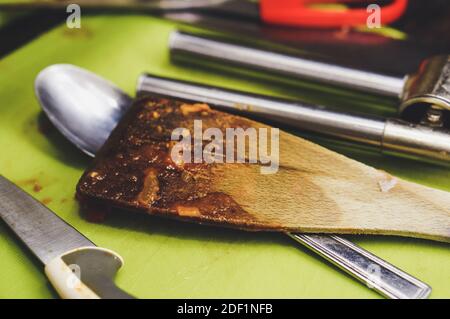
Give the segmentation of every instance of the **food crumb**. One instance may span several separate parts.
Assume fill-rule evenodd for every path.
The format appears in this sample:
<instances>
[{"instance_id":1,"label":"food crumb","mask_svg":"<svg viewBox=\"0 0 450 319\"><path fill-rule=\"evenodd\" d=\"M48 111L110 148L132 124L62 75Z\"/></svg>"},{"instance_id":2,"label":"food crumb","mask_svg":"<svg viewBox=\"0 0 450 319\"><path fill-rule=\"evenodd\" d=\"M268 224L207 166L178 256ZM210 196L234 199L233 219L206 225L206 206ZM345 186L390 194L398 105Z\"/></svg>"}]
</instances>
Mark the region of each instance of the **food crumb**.
<instances>
[{"instance_id":1,"label":"food crumb","mask_svg":"<svg viewBox=\"0 0 450 319\"><path fill-rule=\"evenodd\" d=\"M153 113L152 111L152 117L155 119L159 119L160 118L160 114L158 112L154 111Z\"/></svg>"},{"instance_id":2,"label":"food crumb","mask_svg":"<svg viewBox=\"0 0 450 319\"><path fill-rule=\"evenodd\" d=\"M88 175L93 179L95 179L99 181L103 180L105 177L104 175L100 175L100 173L95 171L92 172Z\"/></svg>"},{"instance_id":3,"label":"food crumb","mask_svg":"<svg viewBox=\"0 0 450 319\"><path fill-rule=\"evenodd\" d=\"M394 177L386 173L384 173L382 178L378 181L378 184L380 188L381 192L386 193L388 192L396 186L398 182L397 178Z\"/></svg>"},{"instance_id":4,"label":"food crumb","mask_svg":"<svg viewBox=\"0 0 450 319\"><path fill-rule=\"evenodd\" d=\"M41 191L43 187L41 185L37 183L36 182L33 186L33 191L35 192L39 192Z\"/></svg>"},{"instance_id":5,"label":"food crumb","mask_svg":"<svg viewBox=\"0 0 450 319\"><path fill-rule=\"evenodd\" d=\"M99 175L98 172L92 171L94 172L92 172L88 175L92 178L94 178L98 176Z\"/></svg>"},{"instance_id":6,"label":"food crumb","mask_svg":"<svg viewBox=\"0 0 450 319\"><path fill-rule=\"evenodd\" d=\"M207 115L207 112L211 110L210 109L209 105L202 103L197 103L195 104L182 104L180 107L180 109L183 115L186 116L190 114L191 113L196 113L201 112L202 115Z\"/></svg>"},{"instance_id":7,"label":"food crumb","mask_svg":"<svg viewBox=\"0 0 450 319\"><path fill-rule=\"evenodd\" d=\"M196 207L189 206L185 206L178 205L176 208L178 215L181 216L194 217L199 216L201 215L199 209Z\"/></svg>"},{"instance_id":8,"label":"food crumb","mask_svg":"<svg viewBox=\"0 0 450 319\"><path fill-rule=\"evenodd\" d=\"M137 199L140 204L148 206L152 204L156 200L159 198L158 191L159 193L159 184L157 171L154 169L148 169L144 180L143 187L141 191L138 195Z\"/></svg>"},{"instance_id":9,"label":"food crumb","mask_svg":"<svg viewBox=\"0 0 450 319\"><path fill-rule=\"evenodd\" d=\"M39 182L37 179L33 178L31 179L24 180L17 182L18 185L23 186L32 186L32 190L37 193L41 191L43 188L43 187Z\"/></svg>"},{"instance_id":10,"label":"food crumb","mask_svg":"<svg viewBox=\"0 0 450 319\"><path fill-rule=\"evenodd\" d=\"M41 200L41 203L45 205L47 205L51 203L52 201L52 199L50 198L45 198Z\"/></svg>"}]
</instances>

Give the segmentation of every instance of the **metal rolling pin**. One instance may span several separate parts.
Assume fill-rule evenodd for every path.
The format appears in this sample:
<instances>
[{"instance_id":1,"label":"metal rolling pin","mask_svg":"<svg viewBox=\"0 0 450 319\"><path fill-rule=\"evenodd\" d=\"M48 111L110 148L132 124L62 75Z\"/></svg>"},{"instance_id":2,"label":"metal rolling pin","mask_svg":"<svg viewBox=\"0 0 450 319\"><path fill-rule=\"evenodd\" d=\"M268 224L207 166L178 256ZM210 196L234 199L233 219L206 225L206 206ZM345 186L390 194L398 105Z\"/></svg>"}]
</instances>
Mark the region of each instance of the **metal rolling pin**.
<instances>
[{"instance_id":1,"label":"metal rolling pin","mask_svg":"<svg viewBox=\"0 0 450 319\"><path fill-rule=\"evenodd\" d=\"M146 74L141 76L138 82L138 93L148 93L181 99L204 102L226 111L237 111L241 113L275 121L292 127L346 140L353 141L376 147L386 153L441 163L450 163L450 132L445 129L410 123L395 119L371 118L331 111L317 106L260 95L247 93L189 82L154 76Z\"/></svg>"},{"instance_id":2,"label":"metal rolling pin","mask_svg":"<svg viewBox=\"0 0 450 319\"><path fill-rule=\"evenodd\" d=\"M170 34L169 44L172 56L175 60L193 57L199 63L217 62L227 66L233 65L267 74L293 79L307 80L333 86L396 98L400 98L406 79L393 77L331 64L306 59L294 56L252 48L192 34L175 31Z\"/></svg>"}]
</instances>

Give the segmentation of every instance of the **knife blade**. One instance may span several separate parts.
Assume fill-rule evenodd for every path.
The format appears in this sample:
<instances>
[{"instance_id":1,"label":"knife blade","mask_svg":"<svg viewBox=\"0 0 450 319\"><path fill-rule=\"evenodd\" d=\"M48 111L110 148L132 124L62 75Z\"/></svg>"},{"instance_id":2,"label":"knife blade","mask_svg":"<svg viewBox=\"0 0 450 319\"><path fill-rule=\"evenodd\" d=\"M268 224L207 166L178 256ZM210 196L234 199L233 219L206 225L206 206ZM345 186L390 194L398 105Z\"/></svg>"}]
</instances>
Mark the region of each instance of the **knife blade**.
<instances>
[{"instance_id":1,"label":"knife blade","mask_svg":"<svg viewBox=\"0 0 450 319\"><path fill-rule=\"evenodd\" d=\"M39 202L34 199L4 177L0 176L0 216L14 232L43 264L47 264L53 259L65 252L82 247L96 246L85 237Z\"/></svg>"},{"instance_id":2,"label":"knife blade","mask_svg":"<svg viewBox=\"0 0 450 319\"><path fill-rule=\"evenodd\" d=\"M69 299L104 298L133 298L115 285L112 279L117 270L122 266L123 260L119 255L108 249L98 247L74 228L38 201L32 197L6 178L0 175L0 216L11 229L32 252L45 266L46 275L61 297Z\"/></svg>"}]
</instances>

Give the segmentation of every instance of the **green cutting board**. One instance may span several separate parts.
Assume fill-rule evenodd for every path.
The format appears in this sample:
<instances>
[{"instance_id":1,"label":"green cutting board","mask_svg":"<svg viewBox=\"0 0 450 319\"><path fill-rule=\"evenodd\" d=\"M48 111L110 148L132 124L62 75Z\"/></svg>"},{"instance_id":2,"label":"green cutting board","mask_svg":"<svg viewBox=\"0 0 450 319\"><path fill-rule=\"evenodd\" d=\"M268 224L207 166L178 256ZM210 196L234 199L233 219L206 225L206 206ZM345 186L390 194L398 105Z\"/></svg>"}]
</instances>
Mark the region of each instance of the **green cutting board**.
<instances>
[{"instance_id":1,"label":"green cutting board","mask_svg":"<svg viewBox=\"0 0 450 319\"><path fill-rule=\"evenodd\" d=\"M171 221L144 216L111 216L102 224L87 221L80 213L74 195L76 182L90 161L47 125L33 93L33 81L39 71L52 63L71 63L91 70L109 79L131 94L134 90L137 77L143 71L262 93L301 97L298 92L277 88L261 83L250 83L246 80L174 66L169 62L167 44L168 33L176 27L171 22L135 15L125 16L102 15L82 18L82 29L70 30L62 25L48 32L0 61L0 172L47 205L60 216L97 244L114 250L124 257L125 264L117 276L118 285L140 298L215 298L219 297L330 298L378 298L377 294L325 262L319 257L280 234L249 233ZM432 297L450 297L450 253L448 245L429 241L389 237L354 237L350 238L365 248L433 286ZM43 274L43 268L4 225L0 223L0 298L50 298L56 296ZM346 153L370 164L406 178L450 191L450 173L447 169L368 154Z\"/></svg>"}]
</instances>

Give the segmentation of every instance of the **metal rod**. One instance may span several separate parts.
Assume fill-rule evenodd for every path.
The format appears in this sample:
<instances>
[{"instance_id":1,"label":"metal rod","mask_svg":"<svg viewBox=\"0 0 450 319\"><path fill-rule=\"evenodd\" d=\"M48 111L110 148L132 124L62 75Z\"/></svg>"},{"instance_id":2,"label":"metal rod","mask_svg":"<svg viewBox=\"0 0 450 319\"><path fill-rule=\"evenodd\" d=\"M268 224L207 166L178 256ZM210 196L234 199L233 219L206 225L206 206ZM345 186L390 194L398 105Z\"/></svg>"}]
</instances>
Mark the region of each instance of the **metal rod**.
<instances>
[{"instance_id":1,"label":"metal rod","mask_svg":"<svg viewBox=\"0 0 450 319\"><path fill-rule=\"evenodd\" d=\"M417 279L405 273L399 269L383 260L357 246L349 241L336 236L313 235L303 234L292 234L287 234L296 241L311 249L326 259L379 293L386 297L396 299L424 299L428 297L431 292L431 287Z\"/></svg>"},{"instance_id":2,"label":"metal rod","mask_svg":"<svg viewBox=\"0 0 450 319\"><path fill-rule=\"evenodd\" d=\"M406 81L402 78L393 77L379 74L306 59L299 57L252 48L185 33L174 31L170 37L169 43L172 59L177 60L195 57L195 63L206 64L210 65L211 61L216 62L221 65L226 64L245 68L271 75L277 75L294 79L307 80L351 90L391 97L400 98Z\"/></svg>"},{"instance_id":3,"label":"metal rod","mask_svg":"<svg viewBox=\"0 0 450 319\"><path fill-rule=\"evenodd\" d=\"M450 160L450 133L443 129L435 129L425 126L412 124L396 120L388 120L381 118L371 118L331 111L317 106L264 96L193 83L170 79L146 74L140 77L138 84L138 92L155 94L175 98L206 103L226 111L232 111L275 121L299 129L306 130L337 138L360 143L376 147L381 151L398 156L448 164Z\"/></svg>"}]
</instances>

